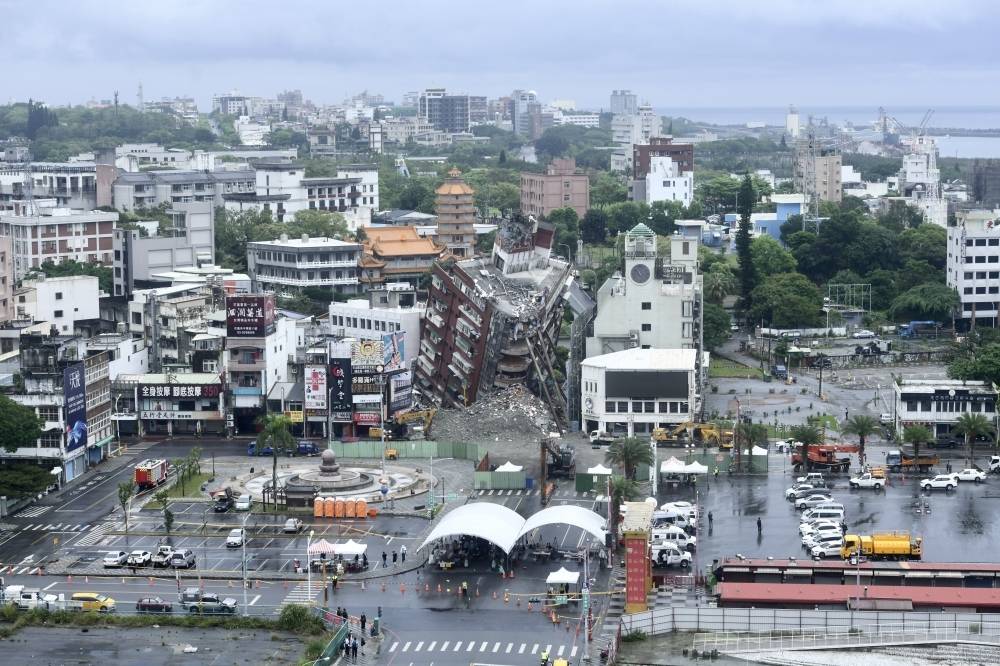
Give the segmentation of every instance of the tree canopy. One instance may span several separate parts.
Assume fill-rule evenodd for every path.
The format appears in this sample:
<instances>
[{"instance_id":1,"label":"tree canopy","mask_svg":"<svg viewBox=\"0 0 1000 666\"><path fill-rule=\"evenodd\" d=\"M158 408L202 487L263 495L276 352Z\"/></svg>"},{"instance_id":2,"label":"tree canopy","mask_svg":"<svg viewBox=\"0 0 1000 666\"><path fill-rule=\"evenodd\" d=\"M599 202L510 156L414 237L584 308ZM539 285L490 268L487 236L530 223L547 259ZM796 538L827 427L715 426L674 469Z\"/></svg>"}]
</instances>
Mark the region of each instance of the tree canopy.
<instances>
[{"instance_id":1,"label":"tree canopy","mask_svg":"<svg viewBox=\"0 0 1000 666\"><path fill-rule=\"evenodd\" d=\"M705 348L711 350L721 346L730 336L731 319L729 313L721 306L713 302L705 302L703 316L703 336Z\"/></svg>"},{"instance_id":2,"label":"tree canopy","mask_svg":"<svg viewBox=\"0 0 1000 666\"><path fill-rule=\"evenodd\" d=\"M283 233L295 238L305 233L313 237L327 237L347 240L351 235L345 222L340 214L316 210L303 210L296 213L292 221L285 223L275 222L268 212L259 210L229 211L219 207L216 212L215 241L217 262L222 266L239 271L246 271L246 243L254 241L275 240Z\"/></svg>"},{"instance_id":3,"label":"tree canopy","mask_svg":"<svg viewBox=\"0 0 1000 666\"><path fill-rule=\"evenodd\" d=\"M795 272L797 265L795 257L776 240L768 235L760 235L753 239L750 250L754 271L759 280L774 274Z\"/></svg>"},{"instance_id":4,"label":"tree canopy","mask_svg":"<svg viewBox=\"0 0 1000 666\"><path fill-rule=\"evenodd\" d=\"M0 430L0 447L11 453L15 452L19 447L30 446L41 436L41 424L33 409L19 404L4 395L0 395L0 422L3 426Z\"/></svg>"},{"instance_id":5,"label":"tree canopy","mask_svg":"<svg viewBox=\"0 0 1000 666\"><path fill-rule=\"evenodd\" d=\"M769 325L781 328L804 327L820 324L821 319L822 297L818 288L804 275L797 273L782 273L766 277L754 290L751 297L752 306L749 313L753 321L763 321Z\"/></svg>"}]
</instances>

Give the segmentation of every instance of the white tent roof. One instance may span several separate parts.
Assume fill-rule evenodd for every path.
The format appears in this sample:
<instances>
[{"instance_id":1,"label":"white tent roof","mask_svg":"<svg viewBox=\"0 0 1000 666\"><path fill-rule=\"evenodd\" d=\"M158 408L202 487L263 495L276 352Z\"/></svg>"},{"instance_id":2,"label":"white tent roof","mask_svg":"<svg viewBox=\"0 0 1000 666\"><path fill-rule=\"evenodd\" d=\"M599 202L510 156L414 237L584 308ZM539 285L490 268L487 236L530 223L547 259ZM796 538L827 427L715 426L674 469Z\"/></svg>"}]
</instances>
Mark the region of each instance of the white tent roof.
<instances>
[{"instance_id":1,"label":"white tent roof","mask_svg":"<svg viewBox=\"0 0 1000 666\"><path fill-rule=\"evenodd\" d=\"M524 523L524 519L514 511L500 504L483 502L460 506L443 516L418 549L422 549L430 542L452 536L467 535L481 538L494 544L506 553L510 552L517 540L519 531Z\"/></svg>"},{"instance_id":2,"label":"white tent roof","mask_svg":"<svg viewBox=\"0 0 1000 666\"><path fill-rule=\"evenodd\" d=\"M315 554L335 554L335 545L324 539L320 539L319 541L311 544L308 548L308 552L310 555Z\"/></svg>"},{"instance_id":3,"label":"white tent roof","mask_svg":"<svg viewBox=\"0 0 1000 666\"><path fill-rule=\"evenodd\" d=\"M599 463L599 464L593 467L587 469L587 474L600 475L611 475L613 471L610 468L606 467Z\"/></svg>"},{"instance_id":4,"label":"white tent roof","mask_svg":"<svg viewBox=\"0 0 1000 666\"><path fill-rule=\"evenodd\" d=\"M695 461L685 466L684 471L689 474L706 474L708 471L708 467L696 461Z\"/></svg>"},{"instance_id":5,"label":"white tent roof","mask_svg":"<svg viewBox=\"0 0 1000 666\"><path fill-rule=\"evenodd\" d=\"M576 584L579 580L580 572L572 572L563 567L560 568L560 569L549 574L546 580L546 584Z\"/></svg>"},{"instance_id":6,"label":"white tent roof","mask_svg":"<svg viewBox=\"0 0 1000 666\"><path fill-rule=\"evenodd\" d=\"M685 464L674 456L661 463L660 469L660 473L666 474L675 473L684 473L685 469Z\"/></svg>"},{"instance_id":7,"label":"white tent roof","mask_svg":"<svg viewBox=\"0 0 1000 666\"><path fill-rule=\"evenodd\" d=\"M508 554L519 539L533 530L547 525L558 524L575 526L591 534L603 543L605 532L606 519L593 511L574 505L563 505L550 507L536 513L526 520L506 506L484 502L460 506L444 515L417 550L422 549L435 540L452 536L465 535L481 538L488 541Z\"/></svg>"},{"instance_id":8,"label":"white tent roof","mask_svg":"<svg viewBox=\"0 0 1000 666\"><path fill-rule=\"evenodd\" d=\"M765 455L769 454L768 453L767 449L758 446L754 446L751 451L751 455L756 456Z\"/></svg>"},{"instance_id":9,"label":"white tent roof","mask_svg":"<svg viewBox=\"0 0 1000 666\"><path fill-rule=\"evenodd\" d=\"M495 471L500 472L519 472L523 470L523 466L516 465L508 460L507 462L497 468Z\"/></svg>"},{"instance_id":10,"label":"white tent roof","mask_svg":"<svg viewBox=\"0 0 1000 666\"><path fill-rule=\"evenodd\" d=\"M350 538L347 542L334 544L333 549L335 554L347 556L359 555L359 556L365 553L367 549L367 544L356 542Z\"/></svg>"}]
</instances>

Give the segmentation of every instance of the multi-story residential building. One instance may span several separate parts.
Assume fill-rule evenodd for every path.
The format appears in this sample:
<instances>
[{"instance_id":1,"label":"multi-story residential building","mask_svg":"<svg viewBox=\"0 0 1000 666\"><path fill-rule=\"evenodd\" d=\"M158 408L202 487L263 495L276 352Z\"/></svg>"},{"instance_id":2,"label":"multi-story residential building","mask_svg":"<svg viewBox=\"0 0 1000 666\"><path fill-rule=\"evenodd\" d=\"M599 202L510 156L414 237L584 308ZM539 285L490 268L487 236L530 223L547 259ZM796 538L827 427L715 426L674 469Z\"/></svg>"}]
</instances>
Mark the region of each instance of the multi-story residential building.
<instances>
[{"instance_id":1,"label":"multi-story residential building","mask_svg":"<svg viewBox=\"0 0 1000 666\"><path fill-rule=\"evenodd\" d=\"M117 175L113 165L96 164L92 161L72 162L39 162L8 164L0 164L0 210L11 208L13 201L27 199L29 180L31 188L31 197L38 199L53 199L58 207L89 211L100 206L110 205L111 184Z\"/></svg>"},{"instance_id":2,"label":"multi-story residential building","mask_svg":"<svg viewBox=\"0 0 1000 666\"><path fill-rule=\"evenodd\" d=\"M942 196L942 190L940 180L940 171L936 163L938 150L934 138L926 135L918 135L905 140L908 146L908 152L904 155L901 169L899 173L899 190L901 195L906 198L908 204L920 210L923 214L926 221L943 227L947 226L948 219L947 202Z\"/></svg>"},{"instance_id":3,"label":"multi-story residential building","mask_svg":"<svg viewBox=\"0 0 1000 666\"><path fill-rule=\"evenodd\" d=\"M896 430L900 432L908 426L915 425L927 426L936 438L942 440L953 439L963 443L963 437L952 432L960 416L964 414L979 414L987 418L992 425L997 426L997 411L998 389L996 385L981 381L970 381L939 379L924 380L903 378L894 381L894 405L893 414ZM995 441L995 436L991 436L991 440Z\"/></svg>"},{"instance_id":4,"label":"multi-story residential building","mask_svg":"<svg viewBox=\"0 0 1000 666\"><path fill-rule=\"evenodd\" d=\"M693 179L693 171L682 171L678 163L670 157L664 156L649 157L649 165L643 178L630 181L629 188L629 196L632 201L640 201L650 204L663 201L677 202L686 207L692 203L694 190Z\"/></svg>"},{"instance_id":5,"label":"multi-story residential building","mask_svg":"<svg viewBox=\"0 0 1000 666\"><path fill-rule=\"evenodd\" d=\"M120 174L114 182L113 195L114 206L120 210L128 211L153 208L163 204L172 206L176 204L206 202L215 207L226 205L226 195L255 193L256 187L256 176L253 170L244 169L229 171L151 171Z\"/></svg>"},{"instance_id":6,"label":"multi-story residential building","mask_svg":"<svg viewBox=\"0 0 1000 666\"><path fill-rule=\"evenodd\" d=\"M655 136L650 138L648 143L632 145L632 177L637 180L643 180L652 168L652 159L658 157L668 157L676 164L678 172L694 172L694 145L689 143L683 144L675 144L672 137Z\"/></svg>"},{"instance_id":7,"label":"multi-story residential building","mask_svg":"<svg viewBox=\"0 0 1000 666\"><path fill-rule=\"evenodd\" d=\"M489 121L488 101L486 96L469 96L469 113L471 126L485 124Z\"/></svg>"},{"instance_id":8,"label":"multi-story residential building","mask_svg":"<svg viewBox=\"0 0 1000 666\"><path fill-rule=\"evenodd\" d=\"M610 277L597 292L597 315L593 324L593 335L586 340L587 358L628 349L696 349L695 366L700 376L703 365L702 353L703 347L702 317L703 301L702 277L698 271L698 236L672 235L670 258L658 257L656 235L645 225L641 223L625 234L625 272Z\"/></svg>"},{"instance_id":9,"label":"multi-story residential building","mask_svg":"<svg viewBox=\"0 0 1000 666\"><path fill-rule=\"evenodd\" d=\"M834 148L819 146L817 138L810 136L797 141L793 175L793 181L796 191L804 193L809 201L827 201L839 203L842 198L842 186L841 175L842 159L840 153Z\"/></svg>"},{"instance_id":10,"label":"multi-story residential building","mask_svg":"<svg viewBox=\"0 0 1000 666\"><path fill-rule=\"evenodd\" d=\"M416 285L429 273L434 262L439 259L447 252L447 248L431 239L418 234L414 226L394 226L390 227L365 227L364 252L358 263L361 285L367 289L377 288L383 285L404 282Z\"/></svg>"},{"instance_id":11,"label":"multi-story residential building","mask_svg":"<svg viewBox=\"0 0 1000 666\"><path fill-rule=\"evenodd\" d=\"M627 437L650 435L655 428L663 428L694 420L699 389L698 372L696 365L697 351L693 349L642 349L632 348L587 358L581 363L582 385L581 389L582 403L581 426L585 432L597 431L619 434Z\"/></svg>"},{"instance_id":12,"label":"multi-story residential building","mask_svg":"<svg viewBox=\"0 0 1000 666\"><path fill-rule=\"evenodd\" d=\"M191 151L173 148L169 149L154 143L137 143L135 144L123 144L115 147L115 164L118 168L130 171L134 171L152 166L176 167L187 168L192 158Z\"/></svg>"},{"instance_id":13,"label":"multi-story residential building","mask_svg":"<svg viewBox=\"0 0 1000 666\"><path fill-rule=\"evenodd\" d=\"M241 94L236 91L232 92L213 96L212 105L212 110L221 114L234 116L245 115L251 113L253 102L252 98Z\"/></svg>"},{"instance_id":14,"label":"multi-story residential building","mask_svg":"<svg viewBox=\"0 0 1000 666\"><path fill-rule=\"evenodd\" d=\"M612 141L616 146L611 155L611 169L616 172L625 173L632 171L633 147L637 144L646 145L650 144L653 137L660 136L662 128L662 120L648 103L638 106L636 112L632 114L617 114L612 117Z\"/></svg>"},{"instance_id":15,"label":"multi-story residential building","mask_svg":"<svg viewBox=\"0 0 1000 666\"><path fill-rule=\"evenodd\" d=\"M149 368L150 372L190 371L190 354L193 335L189 333L189 329L203 327L216 309L221 306L222 297L210 287L204 284L195 283L134 291L128 305L128 320L129 332L144 342L149 351Z\"/></svg>"},{"instance_id":16,"label":"multi-story residential building","mask_svg":"<svg viewBox=\"0 0 1000 666\"><path fill-rule=\"evenodd\" d=\"M437 224L438 229L437 242L447 248L450 253L459 258L468 258L474 255L476 243L475 225L474 190L462 179L458 169L452 168L443 184L436 189L435 211L438 217Z\"/></svg>"},{"instance_id":17,"label":"multi-story residential building","mask_svg":"<svg viewBox=\"0 0 1000 666\"><path fill-rule=\"evenodd\" d=\"M12 238L13 244L14 268L15 280L20 280L32 269L47 261L59 263L65 260L73 260L83 263L100 263L108 265L112 264L113 248L113 230L119 214L100 211L83 212L55 206L54 200L36 200L32 202L24 201L14 201L12 210L0 212L0 237Z\"/></svg>"},{"instance_id":18,"label":"multi-story residential building","mask_svg":"<svg viewBox=\"0 0 1000 666\"><path fill-rule=\"evenodd\" d=\"M272 290L281 293L304 287L316 287L330 289L330 293L353 294L359 292L359 260L363 251L360 243L329 238L312 238L307 235L297 238L290 238L284 233L277 240L248 242L247 253L248 270L255 292Z\"/></svg>"},{"instance_id":19,"label":"multi-story residential building","mask_svg":"<svg viewBox=\"0 0 1000 666\"><path fill-rule=\"evenodd\" d=\"M946 279L948 286L955 288L961 301L959 320L964 329L976 323L990 327L995 327L1000 308L1000 210L957 211L955 222L947 227L947 270Z\"/></svg>"},{"instance_id":20,"label":"multi-story residential building","mask_svg":"<svg viewBox=\"0 0 1000 666\"><path fill-rule=\"evenodd\" d=\"M554 381L553 360L566 294L574 282L569 263L550 258L554 232L550 225L518 215L500 224L491 257L438 263L434 266L419 354L415 369L416 382L425 396L441 404L469 404L494 387L527 384L548 403L553 413L565 415L568 410L561 389Z\"/></svg>"},{"instance_id":21,"label":"multi-story residential building","mask_svg":"<svg viewBox=\"0 0 1000 666\"><path fill-rule=\"evenodd\" d=\"M114 229L113 292L114 296L130 296L136 287L143 288L149 285L155 274L172 271L182 267L194 267L214 262L214 208L210 202L174 204L173 208L167 211L172 221L169 229L158 230L153 234L144 235L137 229Z\"/></svg>"},{"instance_id":22,"label":"multi-story residential building","mask_svg":"<svg viewBox=\"0 0 1000 666\"><path fill-rule=\"evenodd\" d=\"M226 434L226 412L224 383L221 373L189 373L139 373L119 375L112 383L116 422L120 435L135 435L141 437L149 435L179 435Z\"/></svg>"},{"instance_id":23,"label":"multi-story residential building","mask_svg":"<svg viewBox=\"0 0 1000 666\"><path fill-rule=\"evenodd\" d=\"M444 88L426 89L419 99L419 116L435 128L448 133L469 131L471 124L471 98L467 95L449 95ZM477 103L477 114L480 112ZM481 99L485 102L485 98L476 98Z\"/></svg>"},{"instance_id":24,"label":"multi-story residential building","mask_svg":"<svg viewBox=\"0 0 1000 666\"><path fill-rule=\"evenodd\" d=\"M553 120L553 124L557 126L570 125L592 128L600 128L600 114L593 112L557 110L552 114Z\"/></svg>"},{"instance_id":25,"label":"multi-story residential building","mask_svg":"<svg viewBox=\"0 0 1000 666\"><path fill-rule=\"evenodd\" d=\"M615 115L636 115L638 108L638 96L629 90L613 90L610 97L610 112Z\"/></svg>"},{"instance_id":26,"label":"multi-story residential building","mask_svg":"<svg viewBox=\"0 0 1000 666\"><path fill-rule=\"evenodd\" d=\"M544 174L522 172L520 190L521 212L526 215L533 215L537 217L547 217L553 210L566 207L573 208L579 218L583 217L589 208L589 177L576 169L575 158L555 158L548 166Z\"/></svg>"},{"instance_id":27,"label":"multi-story residential building","mask_svg":"<svg viewBox=\"0 0 1000 666\"><path fill-rule=\"evenodd\" d=\"M119 331L112 333L103 333L92 338L87 341L88 354L107 352L108 370L108 378L113 382L122 374L141 374L147 372L149 367L149 351L142 339L133 337L128 331L127 324L119 322Z\"/></svg>"},{"instance_id":28,"label":"multi-story residential building","mask_svg":"<svg viewBox=\"0 0 1000 666\"><path fill-rule=\"evenodd\" d=\"M370 291L367 299L353 299L343 303L331 302L329 308L329 322L336 337L375 340L382 340L398 331L403 333L403 358L406 368L417 357L420 345L421 325L426 309L424 304L418 303L416 290L404 284L388 284L384 288Z\"/></svg>"},{"instance_id":29,"label":"multi-story residential building","mask_svg":"<svg viewBox=\"0 0 1000 666\"><path fill-rule=\"evenodd\" d=\"M536 91L516 90L511 95L512 102L511 117L514 133L532 139L536 139L535 133L537 124L531 116L540 114L541 110Z\"/></svg>"},{"instance_id":30,"label":"multi-story residential building","mask_svg":"<svg viewBox=\"0 0 1000 666\"><path fill-rule=\"evenodd\" d=\"M435 129L432 124L418 117L405 117L401 118L388 118L381 121L383 142L404 145L410 141L414 141L417 136L432 133Z\"/></svg>"},{"instance_id":31,"label":"multi-story residential building","mask_svg":"<svg viewBox=\"0 0 1000 666\"><path fill-rule=\"evenodd\" d=\"M15 311L13 299L14 279L14 268L12 252L13 244L12 239L8 237L0 237L0 325L13 319Z\"/></svg>"},{"instance_id":32,"label":"multi-story residential building","mask_svg":"<svg viewBox=\"0 0 1000 666\"><path fill-rule=\"evenodd\" d=\"M36 278L24 280L21 286L15 291L14 298L15 318L22 321L47 322L61 335L74 335L77 323L98 320L100 316L99 298L100 292L98 278L93 276L80 276L48 277L40 276Z\"/></svg>"}]
</instances>

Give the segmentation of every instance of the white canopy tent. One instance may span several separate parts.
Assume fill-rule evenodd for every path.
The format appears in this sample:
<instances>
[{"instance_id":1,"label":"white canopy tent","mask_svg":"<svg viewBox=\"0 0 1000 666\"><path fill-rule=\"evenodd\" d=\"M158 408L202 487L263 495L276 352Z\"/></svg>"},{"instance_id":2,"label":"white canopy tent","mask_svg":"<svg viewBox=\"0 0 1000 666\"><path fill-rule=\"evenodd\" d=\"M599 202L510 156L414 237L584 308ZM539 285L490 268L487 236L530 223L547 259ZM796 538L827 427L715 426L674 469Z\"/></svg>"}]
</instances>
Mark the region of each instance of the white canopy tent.
<instances>
[{"instance_id":1,"label":"white canopy tent","mask_svg":"<svg viewBox=\"0 0 1000 666\"><path fill-rule=\"evenodd\" d=\"M768 450L764 448L758 446L754 446L751 450L751 456L764 456L768 455Z\"/></svg>"},{"instance_id":2,"label":"white canopy tent","mask_svg":"<svg viewBox=\"0 0 1000 666\"><path fill-rule=\"evenodd\" d=\"M680 460L675 457L670 457L670 458L662 462L660 468L660 474L681 474L685 473L685 464Z\"/></svg>"},{"instance_id":3,"label":"white canopy tent","mask_svg":"<svg viewBox=\"0 0 1000 666\"><path fill-rule=\"evenodd\" d=\"M512 510L503 505L488 503L475 503L461 506L445 514L417 550L422 549L435 540L453 536L466 535L481 538L497 546L506 553L510 553L517 541L533 530L548 525L557 524L572 525L585 531L604 543L606 519L590 510L574 505L563 505L550 507L536 513L526 520Z\"/></svg>"},{"instance_id":4,"label":"white canopy tent","mask_svg":"<svg viewBox=\"0 0 1000 666\"><path fill-rule=\"evenodd\" d=\"M613 472L613 470L600 464L595 466L587 469L587 474L596 475L611 475Z\"/></svg>"},{"instance_id":5,"label":"white canopy tent","mask_svg":"<svg viewBox=\"0 0 1000 666\"><path fill-rule=\"evenodd\" d=\"M519 472L523 470L523 466L516 465L509 461L500 466L494 471L499 472Z\"/></svg>"},{"instance_id":6,"label":"white canopy tent","mask_svg":"<svg viewBox=\"0 0 1000 666\"><path fill-rule=\"evenodd\" d=\"M708 467L696 461L695 461L685 466L684 472L688 474L708 474Z\"/></svg>"},{"instance_id":7,"label":"white canopy tent","mask_svg":"<svg viewBox=\"0 0 1000 666\"><path fill-rule=\"evenodd\" d=\"M320 539L319 541L311 544L308 548L308 552L310 555L321 554L336 554L335 545L324 539Z\"/></svg>"},{"instance_id":8,"label":"white canopy tent","mask_svg":"<svg viewBox=\"0 0 1000 666\"><path fill-rule=\"evenodd\" d=\"M580 576L580 572L572 572L563 567L560 568L560 569L549 574L546 580L547 585L563 584L574 585L578 583Z\"/></svg>"},{"instance_id":9,"label":"white canopy tent","mask_svg":"<svg viewBox=\"0 0 1000 666\"><path fill-rule=\"evenodd\" d=\"M334 553L338 555L347 556L352 556L356 555L360 556L366 553L367 549L367 544L357 542L350 538L347 542L334 544Z\"/></svg>"}]
</instances>

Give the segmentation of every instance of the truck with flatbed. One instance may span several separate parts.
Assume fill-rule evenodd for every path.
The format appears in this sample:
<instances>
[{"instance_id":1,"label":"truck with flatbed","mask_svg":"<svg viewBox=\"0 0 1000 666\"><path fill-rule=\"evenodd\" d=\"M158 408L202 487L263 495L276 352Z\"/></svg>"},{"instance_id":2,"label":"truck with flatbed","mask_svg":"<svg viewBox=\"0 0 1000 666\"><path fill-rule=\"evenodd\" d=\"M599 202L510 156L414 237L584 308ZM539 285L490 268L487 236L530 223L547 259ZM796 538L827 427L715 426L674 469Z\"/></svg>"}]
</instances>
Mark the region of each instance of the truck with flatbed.
<instances>
[{"instance_id":1,"label":"truck with flatbed","mask_svg":"<svg viewBox=\"0 0 1000 666\"><path fill-rule=\"evenodd\" d=\"M922 537L911 538L910 534L905 532L893 532L891 533L878 533L870 535L861 535L849 534L844 536L844 541L841 551L842 560L858 556L870 559L920 559L922 555Z\"/></svg>"},{"instance_id":2,"label":"truck with flatbed","mask_svg":"<svg viewBox=\"0 0 1000 666\"><path fill-rule=\"evenodd\" d=\"M886 482L884 475L880 477L870 472L865 473L851 478L849 484L852 489L867 488L872 488L876 490L881 490L885 488Z\"/></svg>"},{"instance_id":3,"label":"truck with flatbed","mask_svg":"<svg viewBox=\"0 0 1000 666\"><path fill-rule=\"evenodd\" d=\"M936 455L930 455L924 454L916 455L912 450L900 449L889 450L885 455L886 457L885 465L893 472L908 471L916 471L926 472L940 463L940 458Z\"/></svg>"}]
</instances>

